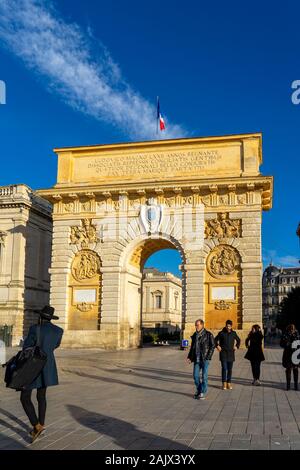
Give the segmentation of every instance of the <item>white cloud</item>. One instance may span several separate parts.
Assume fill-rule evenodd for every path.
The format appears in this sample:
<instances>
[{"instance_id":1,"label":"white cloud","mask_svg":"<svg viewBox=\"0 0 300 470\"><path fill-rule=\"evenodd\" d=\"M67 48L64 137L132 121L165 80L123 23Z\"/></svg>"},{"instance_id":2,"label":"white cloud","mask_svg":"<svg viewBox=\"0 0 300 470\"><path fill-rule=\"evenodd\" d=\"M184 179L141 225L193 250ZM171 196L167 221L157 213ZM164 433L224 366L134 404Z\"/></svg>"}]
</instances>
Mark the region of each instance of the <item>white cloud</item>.
<instances>
[{"instance_id":1,"label":"white cloud","mask_svg":"<svg viewBox=\"0 0 300 470\"><path fill-rule=\"evenodd\" d=\"M97 61L91 54L91 41L95 42L90 27L85 35L76 24L68 24L60 17L49 1L39 0L0 0L0 37L5 45L23 60L25 64L41 76L47 78L48 86L62 97L65 102L74 108L98 119L109 123L119 128L127 135L135 139L175 138L184 136L185 132L180 126L174 125L167 121L167 130L157 136L155 129L156 112L154 104L152 105L129 86L122 77L119 66L114 62L108 50L98 41Z\"/></svg>"},{"instance_id":2,"label":"white cloud","mask_svg":"<svg viewBox=\"0 0 300 470\"><path fill-rule=\"evenodd\" d=\"M290 255L281 256L276 250L264 250L263 253L263 261L265 265L267 265L271 262L273 263L272 264L278 267L298 267L300 268L299 260L296 256Z\"/></svg>"},{"instance_id":3,"label":"white cloud","mask_svg":"<svg viewBox=\"0 0 300 470\"><path fill-rule=\"evenodd\" d=\"M278 259L278 263L282 266L291 267L293 266L298 267L300 268L299 262L299 258L292 256L286 255L288 256L279 257Z\"/></svg>"}]
</instances>

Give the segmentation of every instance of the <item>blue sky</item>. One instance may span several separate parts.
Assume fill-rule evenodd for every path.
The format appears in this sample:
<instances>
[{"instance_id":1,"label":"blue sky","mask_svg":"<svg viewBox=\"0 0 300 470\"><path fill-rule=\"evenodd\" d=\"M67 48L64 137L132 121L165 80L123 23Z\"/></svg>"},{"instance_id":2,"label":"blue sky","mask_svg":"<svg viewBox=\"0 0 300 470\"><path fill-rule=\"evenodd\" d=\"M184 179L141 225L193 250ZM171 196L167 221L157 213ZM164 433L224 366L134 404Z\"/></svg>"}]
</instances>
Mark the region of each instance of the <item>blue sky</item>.
<instances>
[{"instance_id":1,"label":"blue sky","mask_svg":"<svg viewBox=\"0 0 300 470\"><path fill-rule=\"evenodd\" d=\"M138 140L152 138L155 101L159 94L163 113L167 120L168 136L206 136L261 131L263 135L263 174L274 176L274 208L263 216L263 261L293 266L299 257L300 250L295 231L300 218L299 203L299 142L300 108L291 102L292 82L300 78L299 25L300 5L295 1L272 5L268 2L201 2L194 0L187 2L162 1L142 2L133 0L108 2L88 0L82 1L67 0L40 2L32 0L0 0L0 79L5 81L7 88L7 104L0 106L2 164L0 178L0 185L23 182L34 188L51 187L56 180L56 158L51 149L56 147ZM176 270L180 258L169 255L157 255L148 262L166 270Z\"/></svg>"}]
</instances>

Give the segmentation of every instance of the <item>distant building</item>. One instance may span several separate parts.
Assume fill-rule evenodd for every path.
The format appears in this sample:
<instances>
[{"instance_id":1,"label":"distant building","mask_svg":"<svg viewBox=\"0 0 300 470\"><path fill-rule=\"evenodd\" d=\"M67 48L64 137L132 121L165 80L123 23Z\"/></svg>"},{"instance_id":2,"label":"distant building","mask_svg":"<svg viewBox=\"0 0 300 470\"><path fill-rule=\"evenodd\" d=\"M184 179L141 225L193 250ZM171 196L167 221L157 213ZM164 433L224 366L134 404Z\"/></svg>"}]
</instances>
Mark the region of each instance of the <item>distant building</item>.
<instances>
[{"instance_id":1,"label":"distant building","mask_svg":"<svg viewBox=\"0 0 300 470\"><path fill-rule=\"evenodd\" d=\"M144 268L143 272L142 289L142 326L144 330L155 330L159 332L172 332L181 330L182 320L182 310L181 306L182 300L182 283L181 279L169 272L162 272L155 268Z\"/></svg>"},{"instance_id":2,"label":"distant building","mask_svg":"<svg viewBox=\"0 0 300 470\"><path fill-rule=\"evenodd\" d=\"M276 327L276 320L279 313L279 307L282 300L294 287L300 287L300 267L291 267L283 268L274 266L271 264L264 270L262 283L263 303L263 325L269 329Z\"/></svg>"},{"instance_id":3,"label":"distant building","mask_svg":"<svg viewBox=\"0 0 300 470\"><path fill-rule=\"evenodd\" d=\"M44 307L49 301L49 269L51 258L52 227L51 206L47 201L38 196L27 186L22 184L0 187L0 331L8 327L12 332L12 345L18 345L27 332L29 326L37 316L31 310Z\"/></svg>"}]
</instances>

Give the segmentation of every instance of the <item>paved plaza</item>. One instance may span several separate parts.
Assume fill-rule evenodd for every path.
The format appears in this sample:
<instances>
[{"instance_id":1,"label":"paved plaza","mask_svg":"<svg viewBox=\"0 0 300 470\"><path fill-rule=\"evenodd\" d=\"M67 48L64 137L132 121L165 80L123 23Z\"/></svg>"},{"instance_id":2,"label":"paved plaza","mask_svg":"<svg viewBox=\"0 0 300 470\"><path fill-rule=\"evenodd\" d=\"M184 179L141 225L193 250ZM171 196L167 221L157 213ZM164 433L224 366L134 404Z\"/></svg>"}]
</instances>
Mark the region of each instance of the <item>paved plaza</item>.
<instances>
[{"instance_id":1,"label":"paved plaza","mask_svg":"<svg viewBox=\"0 0 300 470\"><path fill-rule=\"evenodd\" d=\"M209 391L206 401L193 400L192 366L186 363L186 353L173 346L160 347L147 347L136 350L111 352L98 350L58 350L56 354L60 375L60 386L48 389L48 409L45 433L31 446L28 436L29 426L19 401L19 393L5 388L1 376L0 397L0 449L106 449L136 449L300 449L300 391L285 391L284 370L281 365L282 351L275 347L265 350L266 360L262 367L262 387L251 386L250 363L243 358L245 351L238 351L234 370L233 391L223 391L220 386L220 366L217 353L214 354L209 373Z\"/></svg>"}]
</instances>

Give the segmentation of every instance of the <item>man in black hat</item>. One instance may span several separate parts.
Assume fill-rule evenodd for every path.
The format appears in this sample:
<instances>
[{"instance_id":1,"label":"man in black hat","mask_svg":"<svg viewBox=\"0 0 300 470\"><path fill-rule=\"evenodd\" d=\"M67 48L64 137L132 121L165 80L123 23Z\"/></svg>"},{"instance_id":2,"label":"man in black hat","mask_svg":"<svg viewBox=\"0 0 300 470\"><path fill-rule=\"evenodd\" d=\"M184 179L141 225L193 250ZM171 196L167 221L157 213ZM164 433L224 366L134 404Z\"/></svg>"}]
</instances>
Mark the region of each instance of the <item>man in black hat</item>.
<instances>
[{"instance_id":1,"label":"man in black hat","mask_svg":"<svg viewBox=\"0 0 300 470\"><path fill-rule=\"evenodd\" d=\"M233 363L235 360L235 350L240 347L240 339L237 334L233 329L231 320L227 320L225 326L218 334L215 338L215 348L219 351L220 355L220 359L222 368L222 386L223 390L231 390L232 388L231 380L232 376Z\"/></svg>"},{"instance_id":2,"label":"man in black hat","mask_svg":"<svg viewBox=\"0 0 300 470\"><path fill-rule=\"evenodd\" d=\"M47 362L39 375L26 390L22 391L20 399L25 412L33 428L31 432L32 442L39 436L44 429L46 410L46 390L48 386L58 385L58 377L56 363L54 355L54 350L60 346L63 333L63 329L51 323L51 320L56 320L60 317L54 316L54 308L50 306L45 306L42 310L36 311L40 316L39 324L31 325L28 335L23 344L23 349L35 346L39 340L40 349L45 352L47 356ZM32 389L37 389L38 413L38 417L31 399Z\"/></svg>"}]
</instances>

